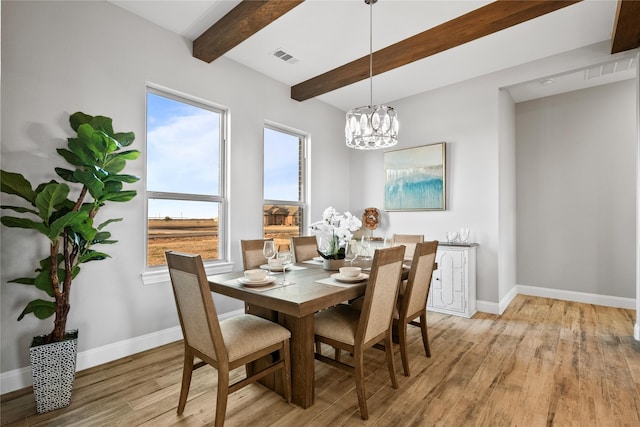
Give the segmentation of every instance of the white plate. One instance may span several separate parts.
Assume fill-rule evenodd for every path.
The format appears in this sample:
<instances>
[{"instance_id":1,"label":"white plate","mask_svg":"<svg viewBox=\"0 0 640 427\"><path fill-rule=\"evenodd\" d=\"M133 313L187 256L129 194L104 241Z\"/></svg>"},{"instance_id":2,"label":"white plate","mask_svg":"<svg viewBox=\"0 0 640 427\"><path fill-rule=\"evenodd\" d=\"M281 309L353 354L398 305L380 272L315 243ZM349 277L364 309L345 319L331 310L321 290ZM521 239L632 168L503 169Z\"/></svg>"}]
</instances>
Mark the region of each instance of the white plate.
<instances>
[{"instance_id":1,"label":"white plate","mask_svg":"<svg viewBox=\"0 0 640 427\"><path fill-rule=\"evenodd\" d=\"M276 276L268 276L268 277L262 280L256 281L252 281L244 277L239 278L238 281L244 285L250 287L255 287L264 286L270 284L276 280Z\"/></svg>"},{"instance_id":2,"label":"white plate","mask_svg":"<svg viewBox=\"0 0 640 427\"><path fill-rule=\"evenodd\" d=\"M283 270L282 266L276 267L272 266L271 269L271 271L276 272L282 272ZM269 265L267 264L263 264L265 265L260 265L260 268L264 270L269 270ZM287 265L286 268L287 272L288 271L291 269L291 265Z\"/></svg>"},{"instance_id":3,"label":"white plate","mask_svg":"<svg viewBox=\"0 0 640 427\"><path fill-rule=\"evenodd\" d=\"M340 282L347 283L354 283L361 282L365 280L369 277L367 274L362 273L359 275L355 277L345 277L343 276L339 273L335 273L331 275L332 278Z\"/></svg>"}]
</instances>

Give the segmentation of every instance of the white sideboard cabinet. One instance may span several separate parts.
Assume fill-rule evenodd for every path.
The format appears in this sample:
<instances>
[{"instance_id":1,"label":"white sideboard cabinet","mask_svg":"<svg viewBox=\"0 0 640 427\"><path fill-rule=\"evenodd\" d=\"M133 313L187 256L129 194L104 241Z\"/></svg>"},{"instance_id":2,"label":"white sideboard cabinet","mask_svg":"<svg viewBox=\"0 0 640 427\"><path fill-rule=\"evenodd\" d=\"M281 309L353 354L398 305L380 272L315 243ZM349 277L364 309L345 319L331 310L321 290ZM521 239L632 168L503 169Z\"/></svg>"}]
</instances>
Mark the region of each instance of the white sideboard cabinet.
<instances>
[{"instance_id":1,"label":"white sideboard cabinet","mask_svg":"<svg viewBox=\"0 0 640 427\"><path fill-rule=\"evenodd\" d=\"M457 244L439 243L436 258L438 268L433 273L430 291L427 302L427 310L470 318L476 311L476 250L477 244Z\"/></svg>"}]
</instances>

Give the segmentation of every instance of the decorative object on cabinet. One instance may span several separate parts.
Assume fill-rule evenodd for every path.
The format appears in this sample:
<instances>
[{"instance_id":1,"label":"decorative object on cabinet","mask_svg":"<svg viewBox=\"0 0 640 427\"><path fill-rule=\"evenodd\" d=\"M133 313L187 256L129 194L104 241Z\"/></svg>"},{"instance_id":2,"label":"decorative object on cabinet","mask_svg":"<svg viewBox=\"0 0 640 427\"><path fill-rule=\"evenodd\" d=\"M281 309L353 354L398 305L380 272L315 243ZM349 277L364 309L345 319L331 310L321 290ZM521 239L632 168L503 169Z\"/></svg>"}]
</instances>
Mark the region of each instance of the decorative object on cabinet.
<instances>
[{"instance_id":1,"label":"decorative object on cabinet","mask_svg":"<svg viewBox=\"0 0 640 427\"><path fill-rule=\"evenodd\" d=\"M446 143L441 143L405 149L384 152L385 193L384 198L384 210L391 211L438 210L445 210L446 190L445 180L446 160Z\"/></svg>"},{"instance_id":2,"label":"decorative object on cabinet","mask_svg":"<svg viewBox=\"0 0 640 427\"><path fill-rule=\"evenodd\" d=\"M366 228L370 230L374 230L378 227L380 219L380 213L378 209L374 207L364 208L363 218L363 222Z\"/></svg>"},{"instance_id":3,"label":"decorative object on cabinet","mask_svg":"<svg viewBox=\"0 0 640 427\"><path fill-rule=\"evenodd\" d=\"M476 250L477 244L454 244L440 243L436 255L437 270L434 271L429 296L427 302L427 310L470 318L476 311Z\"/></svg>"}]
</instances>

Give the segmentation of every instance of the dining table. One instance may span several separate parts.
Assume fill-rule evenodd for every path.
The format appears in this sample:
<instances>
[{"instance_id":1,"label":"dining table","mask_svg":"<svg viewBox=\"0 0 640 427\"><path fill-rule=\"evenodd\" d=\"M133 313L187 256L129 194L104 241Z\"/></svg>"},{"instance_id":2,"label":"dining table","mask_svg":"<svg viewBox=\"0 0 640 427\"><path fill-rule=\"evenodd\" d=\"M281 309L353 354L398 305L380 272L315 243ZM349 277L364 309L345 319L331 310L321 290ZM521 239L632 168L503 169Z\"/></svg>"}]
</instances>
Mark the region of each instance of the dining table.
<instances>
[{"instance_id":1,"label":"dining table","mask_svg":"<svg viewBox=\"0 0 640 427\"><path fill-rule=\"evenodd\" d=\"M309 408L314 402L314 313L332 306L357 298L365 293L366 279L346 283L331 277L338 272L325 270L321 261L311 260L294 264L285 272L287 284L282 284L283 275L280 271L273 282L265 286L255 287L242 283L243 272L235 272L208 276L208 281L212 292L245 301L246 312L260 316L276 322L287 328L290 332L292 402L303 408Z\"/></svg>"}]
</instances>

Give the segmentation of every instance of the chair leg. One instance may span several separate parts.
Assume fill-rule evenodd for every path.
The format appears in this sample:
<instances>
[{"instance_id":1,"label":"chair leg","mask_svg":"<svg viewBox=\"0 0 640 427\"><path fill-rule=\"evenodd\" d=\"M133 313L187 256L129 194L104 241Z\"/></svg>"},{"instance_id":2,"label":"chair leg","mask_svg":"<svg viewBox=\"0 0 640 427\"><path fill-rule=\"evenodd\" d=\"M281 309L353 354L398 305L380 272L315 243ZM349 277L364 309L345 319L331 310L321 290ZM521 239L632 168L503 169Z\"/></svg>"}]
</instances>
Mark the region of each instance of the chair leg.
<instances>
[{"instance_id":1,"label":"chair leg","mask_svg":"<svg viewBox=\"0 0 640 427\"><path fill-rule=\"evenodd\" d=\"M407 336L407 323L403 321L399 321L397 324L397 332L399 340L400 351L403 370L405 376L410 376L410 371L408 359Z\"/></svg>"},{"instance_id":2,"label":"chair leg","mask_svg":"<svg viewBox=\"0 0 640 427\"><path fill-rule=\"evenodd\" d=\"M341 357L341 350L337 348L335 348L334 351L334 358L336 361L340 361Z\"/></svg>"},{"instance_id":3,"label":"chair leg","mask_svg":"<svg viewBox=\"0 0 640 427\"><path fill-rule=\"evenodd\" d=\"M215 420L215 427L223 427L225 420L227 403L228 399L229 391L229 371L227 366L226 368L218 367L218 373L217 396Z\"/></svg>"},{"instance_id":4,"label":"chair leg","mask_svg":"<svg viewBox=\"0 0 640 427\"><path fill-rule=\"evenodd\" d=\"M363 420L368 420L368 412L366 400L366 396L364 380L364 364L362 351L359 351L354 354L354 375L356 384L356 388L359 405L360 414Z\"/></svg>"},{"instance_id":5,"label":"chair leg","mask_svg":"<svg viewBox=\"0 0 640 427\"><path fill-rule=\"evenodd\" d=\"M427 357L431 357L431 353L429 343L427 327L427 318L426 309L421 316L420 319L420 326L422 334L423 345L425 350L425 353Z\"/></svg>"},{"instance_id":6,"label":"chair leg","mask_svg":"<svg viewBox=\"0 0 640 427\"><path fill-rule=\"evenodd\" d=\"M194 358L193 354L185 348L184 358L183 365L183 369L182 382L177 413L182 414L184 410L186 403L189 391L193 368Z\"/></svg>"},{"instance_id":7,"label":"chair leg","mask_svg":"<svg viewBox=\"0 0 640 427\"><path fill-rule=\"evenodd\" d=\"M398 389L398 384L396 376L393 349L392 335L391 328L389 328L384 340L385 349L388 369L391 380L392 386L394 389Z\"/></svg>"},{"instance_id":8,"label":"chair leg","mask_svg":"<svg viewBox=\"0 0 640 427\"><path fill-rule=\"evenodd\" d=\"M281 355L284 361L283 372L283 378L285 398L287 403L291 403L292 399L291 371L290 364L291 357L290 356L290 345L288 340L284 343Z\"/></svg>"}]
</instances>

